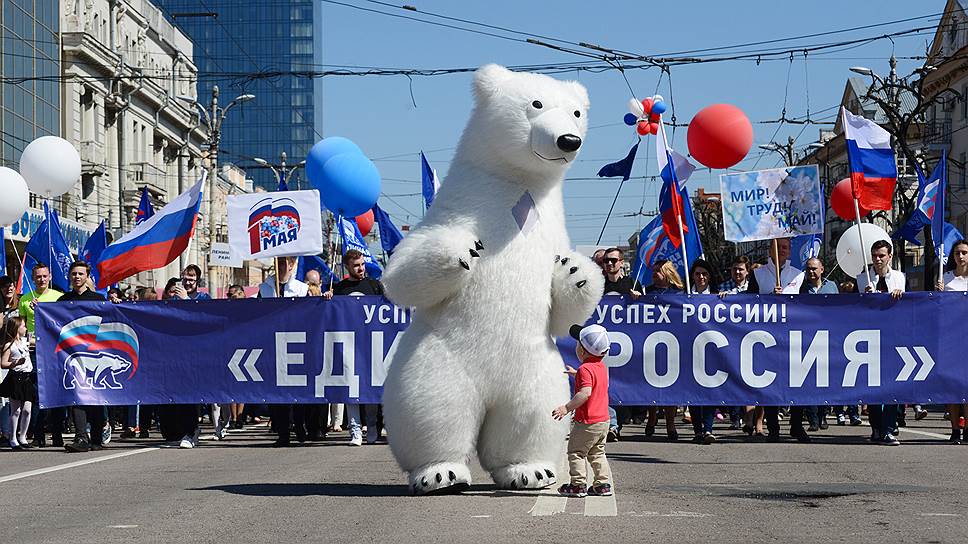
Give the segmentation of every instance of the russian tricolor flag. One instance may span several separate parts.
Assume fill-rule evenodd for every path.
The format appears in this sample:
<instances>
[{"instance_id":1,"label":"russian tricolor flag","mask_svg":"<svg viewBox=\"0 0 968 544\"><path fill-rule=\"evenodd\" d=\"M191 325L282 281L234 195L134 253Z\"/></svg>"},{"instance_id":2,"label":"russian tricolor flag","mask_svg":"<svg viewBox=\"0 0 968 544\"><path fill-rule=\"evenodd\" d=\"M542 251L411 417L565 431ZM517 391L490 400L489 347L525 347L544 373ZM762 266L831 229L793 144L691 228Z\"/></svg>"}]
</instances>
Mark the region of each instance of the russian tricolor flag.
<instances>
[{"instance_id":1,"label":"russian tricolor flag","mask_svg":"<svg viewBox=\"0 0 968 544\"><path fill-rule=\"evenodd\" d=\"M688 160L668 147L665 140L664 126L660 126L660 133L656 137L656 155L660 177L664 181L659 201L659 209L665 231L675 248L679 248L682 242L679 226L681 220L683 233L687 233L689 229L681 192L682 187L696 168Z\"/></svg>"},{"instance_id":2,"label":"russian tricolor flag","mask_svg":"<svg viewBox=\"0 0 968 544\"><path fill-rule=\"evenodd\" d=\"M202 196L202 188L206 177L203 172L202 179L187 191L177 197L147 220L138 225L129 233L105 248L98 264L98 288L104 288L123 279L143 271L159 268L169 264L185 251L193 234Z\"/></svg>"},{"instance_id":3,"label":"russian tricolor flag","mask_svg":"<svg viewBox=\"0 0 968 544\"><path fill-rule=\"evenodd\" d=\"M860 207L873 210L892 210L893 195L897 179L897 169L894 151L891 145L891 134L870 120L852 114L842 107L841 109L854 198L858 199Z\"/></svg>"}]
</instances>

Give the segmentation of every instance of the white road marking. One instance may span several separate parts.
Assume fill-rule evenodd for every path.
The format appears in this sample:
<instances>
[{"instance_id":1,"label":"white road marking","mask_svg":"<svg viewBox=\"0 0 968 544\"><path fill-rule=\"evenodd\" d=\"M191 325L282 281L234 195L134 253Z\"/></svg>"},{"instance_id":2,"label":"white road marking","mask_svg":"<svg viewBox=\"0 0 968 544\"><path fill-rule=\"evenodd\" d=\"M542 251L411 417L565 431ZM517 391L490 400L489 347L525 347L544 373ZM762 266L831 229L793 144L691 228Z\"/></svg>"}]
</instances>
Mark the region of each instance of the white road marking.
<instances>
[{"instance_id":1,"label":"white road marking","mask_svg":"<svg viewBox=\"0 0 968 544\"><path fill-rule=\"evenodd\" d=\"M904 428L901 432L901 437L904 434L909 433L918 434L931 437L943 439L948 439L950 436L941 434L924 431L915 430L908 428Z\"/></svg>"},{"instance_id":2,"label":"white road marking","mask_svg":"<svg viewBox=\"0 0 968 544\"><path fill-rule=\"evenodd\" d=\"M917 516L930 517L960 517L960 514L946 513L921 513Z\"/></svg>"},{"instance_id":3,"label":"white road marking","mask_svg":"<svg viewBox=\"0 0 968 544\"><path fill-rule=\"evenodd\" d=\"M530 511L529 512L531 516L546 516L564 513L567 505L567 497L559 495L557 491L557 487L567 482L569 477L567 457L563 457L559 462L557 474L557 482L551 487L541 492Z\"/></svg>"},{"instance_id":4,"label":"white road marking","mask_svg":"<svg viewBox=\"0 0 968 544\"><path fill-rule=\"evenodd\" d=\"M492 516L490 515L473 515L472 518L489 518Z\"/></svg>"},{"instance_id":5,"label":"white road marking","mask_svg":"<svg viewBox=\"0 0 968 544\"><path fill-rule=\"evenodd\" d=\"M19 473L6 476L0 476L0 483L3 483L30 477L73 468L95 463L106 461L158 450L160 448L154 447L148 447L88 459Z\"/></svg>"},{"instance_id":6,"label":"white road marking","mask_svg":"<svg viewBox=\"0 0 968 544\"><path fill-rule=\"evenodd\" d=\"M629 515L633 517L665 517L688 518L694 518L711 517L712 514L696 512L680 511L672 511L668 513L653 512L643 512L642 513L630 512Z\"/></svg>"},{"instance_id":7,"label":"white road marking","mask_svg":"<svg viewBox=\"0 0 968 544\"><path fill-rule=\"evenodd\" d=\"M594 517L611 517L617 515L617 503L615 493L614 483L612 488L613 494L610 496L590 496L586 497L584 515Z\"/></svg>"},{"instance_id":8,"label":"white road marking","mask_svg":"<svg viewBox=\"0 0 968 544\"><path fill-rule=\"evenodd\" d=\"M136 525L111 525L107 528L123 529L136 528L140 526Z\"/></svg>"}]
</instances>

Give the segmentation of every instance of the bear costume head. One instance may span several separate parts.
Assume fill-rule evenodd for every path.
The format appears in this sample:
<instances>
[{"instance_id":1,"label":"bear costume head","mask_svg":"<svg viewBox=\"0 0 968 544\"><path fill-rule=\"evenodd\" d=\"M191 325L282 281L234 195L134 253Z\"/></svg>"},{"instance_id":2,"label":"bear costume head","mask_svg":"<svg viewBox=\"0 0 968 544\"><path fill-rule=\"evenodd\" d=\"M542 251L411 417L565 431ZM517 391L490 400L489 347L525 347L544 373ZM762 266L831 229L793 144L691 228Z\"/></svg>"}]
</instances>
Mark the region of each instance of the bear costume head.
<instances>
[{"instance_id":1,"label":"bear costume head","mask_svg":"<svg viewBox=\"0 0 968 544\"><path fill-rule=\"evenodd\" d=\"M576 158L587 130L589 101L586 89L580 83L560 81L544 75L514 72L493 63L476 70L473 87L475 100L474 110L461 138L457 154L474 166L497 177L530 184L534 190L559 183L565 171Z\"/></svg>"}]
</instances>

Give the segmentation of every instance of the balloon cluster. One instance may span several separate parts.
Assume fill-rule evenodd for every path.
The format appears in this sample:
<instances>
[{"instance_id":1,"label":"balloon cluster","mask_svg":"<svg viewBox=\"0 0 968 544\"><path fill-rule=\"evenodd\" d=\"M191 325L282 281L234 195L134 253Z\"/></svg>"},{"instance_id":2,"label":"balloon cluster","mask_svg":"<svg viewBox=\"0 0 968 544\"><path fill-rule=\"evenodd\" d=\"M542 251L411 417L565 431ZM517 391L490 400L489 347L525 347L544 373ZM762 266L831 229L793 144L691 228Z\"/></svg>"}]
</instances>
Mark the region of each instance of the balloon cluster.
<instances>
[{"instance_id":1,"label":"balloon cluster","mask_svg":"<svg viewBox=\"0 0 968 544\"><path fill-rule=\"evenodd\" d=\"M0 226L9 225L20 219L28 207L30 191L47 198L60 196L69 191L80 178L81 172L81 161L79 153L71 143L61 138L53 136L45 136L36 139L26 146L21 156L20 165L20 173L10 168L0 167L0 206Z\"/></svg>"},{"instance_id":2,"label":"balloon cluster","mask_svg":"<svg viewBox=\"0 0 968 544\"><path fill-rule=\"evenodd\" d=\"M630 99L629 106L630 113L627 113L624 117L625 124L636 127L637 134L644 136L650 134L656 135L659 130L659 125L661 121L661 115L668 109L661 95L656 95L640 101L634 98Z\"/></svg>"},{"instance_id":3,"label":"balloon cluster","mask_svg":"<svg viewBox=\"0 0 968 544\"><path fill-rule=\"evenodd\" d=\"M381 180L379 172L371 160L367 158L356 144L346 138L338 137L328 137L316 143L311 149L307 157L305 167L307 177L314 187L319 190L323 205L333 212L344 217L354 217L365 213L375 205L380 193Z\"/></svg>"}]
</instances>

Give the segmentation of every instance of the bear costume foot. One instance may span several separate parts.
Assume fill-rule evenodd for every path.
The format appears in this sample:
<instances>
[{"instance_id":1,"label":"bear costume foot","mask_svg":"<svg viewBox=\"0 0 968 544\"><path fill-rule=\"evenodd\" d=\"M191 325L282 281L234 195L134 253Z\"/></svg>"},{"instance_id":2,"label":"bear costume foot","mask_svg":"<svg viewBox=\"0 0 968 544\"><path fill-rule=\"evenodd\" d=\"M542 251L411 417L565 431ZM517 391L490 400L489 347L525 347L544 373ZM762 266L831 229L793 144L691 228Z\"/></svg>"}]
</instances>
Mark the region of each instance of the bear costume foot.
<instances>
[{"instance_id":1,"label":"bear costume foot","mask_svg":"<svg viewBox=\"0 0 968 544\"><path fill-rule=\"evenodd\" d=\"M558 468L550 463L520 463L498 468L491 473L492 478L499 488L506 489L538 489L548 487L557 482L555 472Z\"/></svg>"},{"instance_id":2,"label":"bear costume foot","mask_svg":"<svg viewBox=\"0 0 968 544\"><path fill-rule=\"evenodd\" d=\"M464 463L435 463L410 472L409 477L409 483L412 494L419 495L457 494L468 489L471 482L470 469Z\"/></svg>"}]
</instances>

